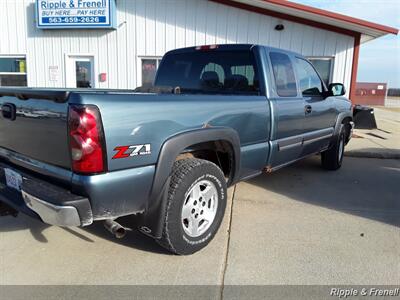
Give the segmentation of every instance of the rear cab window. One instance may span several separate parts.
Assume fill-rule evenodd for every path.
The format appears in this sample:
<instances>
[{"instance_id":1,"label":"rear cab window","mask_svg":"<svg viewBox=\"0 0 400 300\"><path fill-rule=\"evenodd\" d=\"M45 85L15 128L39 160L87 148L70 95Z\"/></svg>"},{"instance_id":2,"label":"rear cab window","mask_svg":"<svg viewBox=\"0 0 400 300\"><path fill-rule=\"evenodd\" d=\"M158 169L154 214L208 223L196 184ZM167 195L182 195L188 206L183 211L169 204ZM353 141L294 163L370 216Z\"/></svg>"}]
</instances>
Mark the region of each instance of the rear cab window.
<instances>
[{"instance_id":1,"label":"rear cab window","mask_svg":"<svg viewBox=\"0 0 400 300\"><path fill-rule=\"evenodd\" d=\"M166 55L163 60L156 78L155 85L159 86L180 87L181 93L190 94L194 94L198 93L205 94L236 94L259 95L260 91L257 71L255 59L253 52L248 50L198 50L185 53L171 53Z\"/></svg>"},{"instance_id":2,"label":"rear cab window","mask_svg":"<svg viewBox=\"0 0 400 300\"><path fill-rule=\"evenodd\" d=\"M297 97L297 87L295 74L293 66L289 56L283 53L277 52L271 52L269 54L272 66L275 83L276 89L278 96L283 97Z\"/></svg>"}]
</instances>

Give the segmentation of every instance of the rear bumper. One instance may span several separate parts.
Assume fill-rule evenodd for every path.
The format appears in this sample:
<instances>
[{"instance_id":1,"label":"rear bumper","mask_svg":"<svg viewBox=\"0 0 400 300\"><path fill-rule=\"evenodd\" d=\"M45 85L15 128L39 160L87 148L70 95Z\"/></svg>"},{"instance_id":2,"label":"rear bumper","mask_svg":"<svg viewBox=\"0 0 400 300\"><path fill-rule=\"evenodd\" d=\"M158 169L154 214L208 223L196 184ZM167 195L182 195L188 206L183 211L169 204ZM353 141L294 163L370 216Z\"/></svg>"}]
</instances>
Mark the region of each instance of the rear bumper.
<instances>
[{"instance_id":1,"label":"rear bumper","mask_svg":"<svg viewBox=\"0 0 400 300\"><path fill-rule=\"evenodd\" d=\"M75 174L70 171L25 157L17 153L6 150L0 147L0 201L5 203L21 212L40 219L44 219L62 226L70 226L65 224L65 215L76 214L69 207L75 207L78 213L80 221L80 226L86 226L97 220L115 219L119 217L143 213L148 208L148 200L154 177L155 165L151 165L109 172L104 174L86 176ZM38 205L30 207L26 204L21 192L8 188L5 181L4 168L8 168L16 171L24 177L22 188L26 199L33 201ZM51 210L57 212L56 216L48 218L43 215L49 213L49 209L43 207L42 202L51 204ZM50 178L54 180L43 180L39 178ZM60 211L59 207L68 207ZM76 220L75 216L67 220ZM36 199L42 200L43 202L36 201ZM42 218L37 214L42 213ZM58 221L61 217L62 222Z\"/></svg>"},{"instance_id":2,"label":"rear bumper","mask_svg":"<svg viewBox=\"0 0 400 300\"><path fill-rule=\"evenodd\" d=\"M85 226L90 225L93 221L93 216L91 206L88 198L76 195L61 187L33 177L26 173L4 164L0 164L0 201L5 203L17 210L31 216L39 219L45 223L58 226ZM21 191L8 187L6 181L4 169L10 169L16 172L22 176Z\"/></svg>"},{"instance_id":3,"label":"rear bumper","mask_svg":"<svg viewBox=\"0 0 400 300\"><path fill-rule=\"evenodd\" d=\"M81 224L80 218L76 207L72 206L61 206L49 203L30 194L23 190L22 191L22 196L27 206L32 210L37 213L44 223L60 226L80 226Z\"/></svg>"}]
</instances>

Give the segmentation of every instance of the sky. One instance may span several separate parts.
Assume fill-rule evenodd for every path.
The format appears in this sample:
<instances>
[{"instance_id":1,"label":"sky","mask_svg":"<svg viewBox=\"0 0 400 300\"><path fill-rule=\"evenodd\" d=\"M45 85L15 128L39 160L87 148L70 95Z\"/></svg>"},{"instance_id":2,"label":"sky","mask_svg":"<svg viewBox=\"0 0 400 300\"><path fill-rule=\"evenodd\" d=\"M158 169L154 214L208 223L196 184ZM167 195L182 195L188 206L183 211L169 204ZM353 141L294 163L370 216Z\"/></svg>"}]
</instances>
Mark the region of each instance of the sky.
<instances>
[{"instance_id":1,"label":"sky","mask_svg":"<svg viewBox=\"0 0 400 300\"><path fill-rule=\"evenodd\" d=\"M373 40L361 45L360 52L359 66L357 80L359 82L387 82L390 88L400 88L400 36L389 35L384 37ZM400 29L400 0L291 0L291 1L335 12L362 19L384 25L386 25Z\"/></svg>"}]
</instances>

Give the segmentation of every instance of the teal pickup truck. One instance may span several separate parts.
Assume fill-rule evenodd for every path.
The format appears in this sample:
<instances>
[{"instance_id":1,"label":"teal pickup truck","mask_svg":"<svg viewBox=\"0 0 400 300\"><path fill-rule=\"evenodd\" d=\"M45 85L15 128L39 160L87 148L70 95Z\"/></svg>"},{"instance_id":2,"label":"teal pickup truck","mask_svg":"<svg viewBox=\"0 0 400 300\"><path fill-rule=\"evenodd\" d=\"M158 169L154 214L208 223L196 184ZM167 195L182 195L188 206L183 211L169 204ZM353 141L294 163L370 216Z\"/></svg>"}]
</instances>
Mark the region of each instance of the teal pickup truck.
<instances>
[{"instance_id":1,"label":"teal pickup truck","mask_svg":"<svg viewBox=\"0 0 400 300\"><path fill-rule=\"evenodd\" d=\"M322 166L330 171L340 168L343 158L344 147L350 139L353 127L351 102L346 99L344 85L332 82L328 88L308 60L299 54L259 45L211 45L174 50L166 54L161 63L153 86L139 88L135 91L115 90L77 90L4 88L0 89L0 201L4 212L23 212L48 224L60 226L87 226L96 221L103 221L106 227L117 237L123 237L126 229L115 220L120 217L134 215L139 229L175 254L191 254L205 247L216 234L224 215L227 199L227 187L265 172L271 172L310 155L321 154Z\"/></svg>"}]
</instances>

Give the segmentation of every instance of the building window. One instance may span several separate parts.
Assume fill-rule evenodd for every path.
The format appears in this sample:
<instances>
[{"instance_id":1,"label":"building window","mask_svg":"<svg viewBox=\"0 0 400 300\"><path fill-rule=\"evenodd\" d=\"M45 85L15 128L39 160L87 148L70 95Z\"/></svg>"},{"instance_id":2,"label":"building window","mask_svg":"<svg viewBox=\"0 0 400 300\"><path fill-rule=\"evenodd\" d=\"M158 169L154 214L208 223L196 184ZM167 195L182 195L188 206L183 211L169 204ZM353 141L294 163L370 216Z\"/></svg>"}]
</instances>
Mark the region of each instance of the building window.
<instances>
[{"instance_id":1,"label":"building window","mask_svg":"<svg viewBox=\"0 0 400 300\"><path fill-rule=\"evenodd\" d=\"M311 63L312 63L326 85L327 86L332 82L333 66L333 60L335 60L331 57L310 57L308 58Z\"/></svg>"},{"instance_id":2,"label":"building window","mask_svg":"<svg viewBox=\"0 0 400 300\"><path fill-rule=\"evenodd\" d=\"M158 68L161 61L161 58L157 57L155 58L143 58L141 59L142 65L141 70L142 80L142 84L143 86L148 85L152 85L154 81L156 74Z\"/></svg>"},{"instance_id":3,"label":"building window","mask_svg":"<svg viewBox=\"0 0 400 300\"><path fill-rule=\"evenodd\" d=\"M25 56L4 56L0 55L0 86L27 86L27 79L26 60Z\"/></svg>"}]
</instances>

